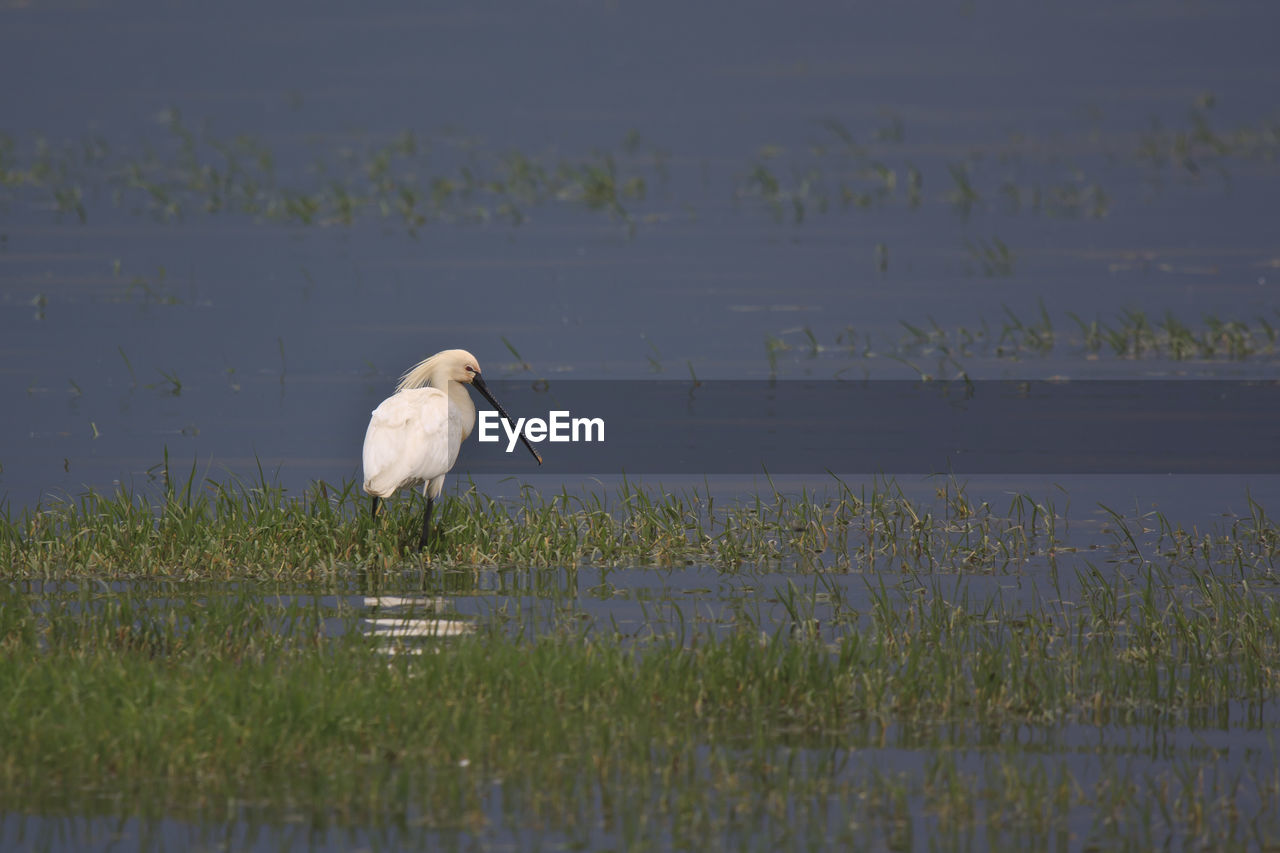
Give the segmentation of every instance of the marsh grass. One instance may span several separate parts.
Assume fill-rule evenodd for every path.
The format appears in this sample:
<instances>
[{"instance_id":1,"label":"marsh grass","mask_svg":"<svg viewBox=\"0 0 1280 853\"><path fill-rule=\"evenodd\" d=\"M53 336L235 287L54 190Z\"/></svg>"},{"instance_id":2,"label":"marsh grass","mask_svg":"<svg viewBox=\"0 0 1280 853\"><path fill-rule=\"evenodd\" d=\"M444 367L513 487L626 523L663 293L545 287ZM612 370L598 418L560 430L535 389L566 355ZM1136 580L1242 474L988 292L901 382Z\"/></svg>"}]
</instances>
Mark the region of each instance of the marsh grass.
<instances>
[{"instance_id":1,"label":"marsh grass","mask_svg":"<svg viewBox=\"0 0 1280 853\"><path fill-rule=\"evenodd\" d=\"M483 566L524 565L548 567L634 563L663 566L705 563L727 569L764 563L784 564L802 571L902 569L921 571L1007 572L1063 549L1055 509L1019 495L1005 512L969 498L961 484L947 481L937 489L936 503L913 501L892 480L879 480L856 489L834 478L826 490L788 495L775 491L743 501L716 502L710 494L693 488L674 492L622 483L615 493L522 490L515 499L496 500L468 485L444 502L439 512L441 542L425 555L406 548L423 507L416 497L391 502L377 521L369 519L366 500L352 481L334 486L321 480L298 495L289 495L260 473L257 481L199 479L194 465L185 475L170 470L167 461L158 468L158 490L88 493L0 517L0 556L10 576L43 577L88 574L110 577L270 578L311 579L329 577L349 567L391 567L404 564Z\"/></svg>"},{"instance_id":2,"label":"marsh grass","mask_svg":"<svg viewBox=\"0 0 1280 853\"><path fill-rule=\"evenodd\" d=\"M613 492L543 492L526 486L514 497L495 500L468 483L443 500L437 516L441 539L425 554L411 548L422 510L421 500L408 493L371 520L366 498L351 481L335 486L321 480L297 495L288 494L259 471L258 480L198 478L195 465L184 472L171 471L167 461L157 469L158 489L88 493L22 511L6 505L0 518L0 557L10 578L70 577L313 580L331 578L353 568L542 566L546 567L710 564L726 572L768 564L800 573L908 571L918 573L1008 574L1051 566L1057 558L1097 544L1070 538L1068 520L1053 501L1017 493L1002 507L972 497L962 482L941 479L930 498L911 498L892 480L877 479L855 487L833 477L827 488L784 494L775 490L736 500L720 500L696 487L675 492L623 482ZM1142 527L1151 520L1134 520L1141 532L1131 535L1122 516L1110 510L1119 557L1141 561L1152 556L1217 569L1230 562L1242 578L1246 572L1273 570L1278 547L1275 523L1251 500L1251 517L1234 522L1229 534L1184 529L1159 516L1159 528Z\"/></svg>"},{"instance_id":3,"label":"marsh grass","mask_svg":"<svg viewBox=\"0 0 1280 853\"><path fill-rule=\"evenodd\" d=\"M738 173L734 199L762 207L776 223L799 226L815 215L884 209L899 205L912 209L931 202L965 220L1003 210L1011 214L1068 219L1100 220L1108 217L1117 203L1099 175L1116 180L1118 164L1143 180L1160 182L1170 173L1196 181L1210 175L1228 184L1232 173L1247 164L1273 162L1280 147L1280 129L1273 118L1225 130L1213 122L1213 95L1197 97L1186 116L1169 126L1155 120L1133 132L1101 136L1094 127L1069 144L1018 132L1004 141L977 146L961 159L932 159L926 174L912 161L928 154L904 145L906 134L901 119L865 135L872 141L860 145L853 130L832 119L823 120L807 146L766 146ZM988 275L1008 275L1009 258L994 244L965 245ZM942 188L930 198L924 193L925 185Z\"/></svg>"},{"instance_id":4,"label":"marsh grass","mask_svg":"<svg viewBox=\"0 0 1280 853\"><path fill-rule=\"evenodd\" d=\"M77 142L53 143L41 137L22 147L10 136L0 134L0 202L15 196L85 224L102 203L165 223L200 215L242 215L262 222L308 226L352 226L365 219L397 224L413 235L429 224L486 223L495 220L521 225L531 209L557 203L576 204L634 228L629 208L643 202L651 182L665 180L665 155L631 131L618 152L600 151L583 156L493 151L470 139L447 134L422 138L410 130L384 138L360 140L359 146L315 151L309 168L278 168L276 155L266 142L246 135L225 138L187 124L179 110L167 109L157 117L161 138L144 142L142 154L118 153L96 136Z\"/></svg>"},{"instance_id":5,"label":"marsh grass","mask_svg":"<svg viewBox=\"0 0 1280 853\"><path fill-rule=\"evenodd\" d=\"M6 581L0 584L0 794L10 810L47 815L132 814L143 820L306 822L316 830L381 827L398 839L426 831L491 839L536 828L561 844L631 847L911 846L924 835L951 849L976 844L1045 845L1067 837L1099 844L1276 844L1280 798L1264 743L1274 730L1265 711L1280 695L1280 587L1274 570L1280 534L1261 504L1204 530L1186 529L1155 513L1137 516L1101 507L1079 551L1054 503L1020 494L998 512L947 480L928 501L908 499L891 481L788 496L772 491L730 502L696 490L678 495L624 484L608 496L533 493L498 502L469 488L443 504L443 551L427 559L399 548L414 533L416 505L402 499L376 524L352 484L289 496L266 481L203 481L162 467L158 495L92 495L6 519L0 530ZM623 630L575 578L586 566L677 567L692 559L712 563L721 577L718 617L707 618L703 596L641 601L644 625ZM486 595L467 632L416 647L367 632L368 595L430 594L433 601L468 600ZM1168 745L1159 735L1222 729L1259 746L1225 771L1216 751Z\"/></svg>"},{"instance_id":6,"label":"marsh grass","mask_svg":"<svg viewBox=\"0 0 1280 853\"><path fill-rule=\"evenodd\" d=\"M927 324L899 321L906 334L884 347L872 347L871 336L847 325L829 345L817 342L810 328L790 330L766 337L771 376L786 364L779 356L805 346L810 357L823 353L858 359L887 358L909 364L905 359L937 358L937 376L968 376L967 363L982 359L1013 361L1064 355L1094 362L1106 358L1121 361L1166 360L1177 362L1226 362L1273 361L1280 352L1280 310L1246 320L1206 315L1197 323L1188 322L1171 313L1155 318L1140 310L1126 308L1111 318L1086 319L1074 312L1066 312L1066 330L1057 327L1043 303L1032 316L1022 316L1005 305L1002 316L994 321L983 319L974 325L945 327L929 316ZM969 247L987 275L1003 275L1011 272L1012 258L1008 257L1009 270L1004 269L1007 246L981 243ZM920 375L933 375L916 366Z\"/></svg>"},{"instance_id":7,"label":"marsh grass","mask_svg":"<svg viewBox=\"0 0 1280 853\"><path fill-rule=\"evenodd\" d=\"M869 577L870 605L834 638L754 622L748 607L727 635L670 629L637 644L600 623L583 627L574 613L537 635L507 632L497 619L424 655L386 657L375 639L355 629L357 612L343 593L288 596L256 585L72 583L0 586L0 726L8 735L0 766L0 795L13 807L47 814L115 812L207 822L244 819L246 812L323 827L398 825L482 834L496 827L541 827L582 843L597 832L630 846L725 845L762 838L783 846L836 842L897 843L933 831L951 847L982 839L1018 842L1071 831L1077 838L1275 842L1280 793L1261 762L1230 773L1212 769L1217 754L1112 742L1110 731L1259 725L1280 690L1280 610L1273 589L1195 569L1176 574L1155 565L1124 574L1084 564L1070 600L1049 592L1028 606L937 579L905 588ZM1091 731L1103 772L1082 771L1064 730ZM916 770L891 771L881 762L907 753L924 758ZM1118 762L1149 761L1150 770L1136 778ZM792 606L803 612L809 592L791 584ZM1225 797L1238 810L1238 820L1215 818ZM1045 744L1027 751L1024 736Z\"/></svg>"},{"instance_id":8,"label":"marsh grass","mask_svg":"<svg viewBox=\"0 0 1280 853\"><path fill-rule=\"evenodd\" d=\"M623 225L633 236L638 224L668 219L669 211L640 211L655 184L668 185L670 153L631 130L615 149L565 156L554 153L496 150L476 139L454 133L424 134L410 130L378 137L360 137L351 145L311 151L311 163L292 155L286 168L266 141L245 135L226 138L187 121L176 108L157 115L159 133L134 144L135 154L92 134L76 140L18 139L0 132L0 204L16 199L82 225L95 217L103 204L166 222L213 214L248 216L258 221L307 226L352 226L365 219L397 225L412 235L433 224L524 223L534 210L553 204L571 204ZM982 147L963 159L940 160L923 167L913 161L923 152L905 147L906 130L899 117L862 135L871 141L860 145L854 132L833 118L819 122L808 144L791 147L763 145L736 170L730 192L737 205L764 209L775 222L800 226L820 215L932 203L966 219L1005 207L1015 214L1096 219L1107 217L1114 203L1107 190L1079 164L1062 170L1061 157L1109 158L1142 174L1174 170L1199 178L1203 172L1227 177L1241 163L1270 162L1280 146L1274 121L1227 130L1213 126L1211 97L1198 99L1185 120L1171 129L1155 123L1132 134L1090 143L1064 154L1056 144L1025 135ZM1011 275L1012 251L995 240L964 246L984 275ZM1029 179L1026 164L1050 167L1039 179ZM944 188L929 198L925 185Z\"/></svg>"}]
</instances>

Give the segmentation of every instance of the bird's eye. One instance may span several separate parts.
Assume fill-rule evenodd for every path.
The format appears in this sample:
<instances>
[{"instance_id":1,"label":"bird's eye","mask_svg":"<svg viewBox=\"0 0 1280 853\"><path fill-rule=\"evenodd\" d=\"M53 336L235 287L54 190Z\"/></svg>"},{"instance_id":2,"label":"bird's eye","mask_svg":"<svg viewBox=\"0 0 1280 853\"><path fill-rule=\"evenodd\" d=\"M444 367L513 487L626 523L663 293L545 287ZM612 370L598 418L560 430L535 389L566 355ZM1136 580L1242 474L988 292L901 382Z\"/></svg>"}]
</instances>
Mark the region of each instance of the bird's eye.
<instances>
[{"instance_id":1,"label":"bird's eye","mask_svg":"<svg viewBox=\"0 0 1280 853\"><path fill-rule=\"evenodd\" d=\"M475 373L476 371L474 367L470 365L466 365L465 368L466 372L471 373Z\"/></svg>"}]
</instances>

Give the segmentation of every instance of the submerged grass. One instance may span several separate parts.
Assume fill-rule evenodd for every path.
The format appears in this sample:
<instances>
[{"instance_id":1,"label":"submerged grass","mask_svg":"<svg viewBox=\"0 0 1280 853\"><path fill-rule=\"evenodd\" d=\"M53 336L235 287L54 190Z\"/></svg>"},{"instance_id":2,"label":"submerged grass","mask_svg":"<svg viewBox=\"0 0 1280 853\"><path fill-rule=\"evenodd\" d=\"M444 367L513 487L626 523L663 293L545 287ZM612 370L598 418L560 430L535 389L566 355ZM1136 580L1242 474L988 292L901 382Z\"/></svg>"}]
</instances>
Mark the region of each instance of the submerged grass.
<instances>
[{"instance_id":1,"label":"submerged grass","mask_svg":"<svg viewBox=\"0 0 1280 853\"><path fill-rule=\"evenodd\" d=\"M1168 360L1175 362L1273 362L1280 353L1280 310L1246 319L1227 319L1207 314L1198 321L1186 321L1170 312L1158 318L1136 309L1125 309L1112 317L1087 320L1070 311L1056 323L1043 304L1033 316L1023 317L1006 306L998 321L981 320L977 325L944 327L930 316L925 323L900 322L907 334L882 347L874 347L870 335L847 325L830 344L818 343L809 328L793 329L768 337L771 375L779 371L778 353L801 349L800 336L805 336L804 352L809 359L824 353L859 359L887 358L899 361L910 358L936 358L938 376L967 376L966 363L975 360L1019 361L1061 355L1078 357L1091 362L1109 358L1121 361ZM1000 254L982 243L982 254ZM984 265L1001 263L996 257L983 261ZM988 275L1002 274L989 267ZM996 240L1002 253L1008 249ZM931 375L916 367L921 376Z\"/></svg>"},{"instance_id":2,"label":"submerged grass","mask_svg":"<svg viewBox=\"0 0 1280 853\"><path fill-rule=\"evenodd\" d=\"M129 813L203 821L244 820L244 812L335 826L394 824L481 834L496 827L552 830L577 843L648 847L791 847L822 842L886 844L925 831L958 848L977 839L1012 843L1067 832L1079 839L1276 843L1280 793L1262 762L1205 777L1218 755L1129 741L1123 727L1261 725L1263 708L1280 695L1280 604L1255 586L1194 571L1189 584L1154 570L1132 576L1083 574L1077 600L1047 599L1028 608L934 584L906 592L874 584L864 623L829 641L744 620L728 635L668 633L639 644L572 616L541 636L512 635L496 623L419 655L386 656L337 599L281 602L251 588L171 590L79 584L67 589L0 587L0 724L8 741L0 760L0 795L11 808L55 814ZM1073 758L1078 752L1116 765L1098 775ZM923 768L892 770L905 752L928 756ZM1232 821L1215 817L1220 798L1231 795L1237 811ZM1151 768L1133 782L1119 763L1134 760ZM346 630L323 629L336 618Z\"/></svg>"},{"instance_id":3,"label":"submerged grass","mask_svg":"<svg viewBox=\"0 0 1280 853\"><path fill-rule=\"evenodd\" d=\"M12 811L50 815L130 814L156 820L306 822L314 828L391 827L397 842L429 832L492 840L545 832L556 844L628 848L912 847L923 836L946 848L997 845L1256 845L1280 843L1280 795L1268 709L1280 696L1280 589L1275 572L1280 532L1260 504L1206 532L1102 508L1099 546L1075 551L1052 504L1018 496L1000 513L945 482L930 501L911 500L888 482L857 492L836 480L827 495L766 495L726 506L699 492L671 495L625 485L613 496L526 493L506 503L468 491L444 504L442 548L429 561L398 549L417 523L408 500L374 524L354 488L319 484L295 499L267 483L198 482L165 476L158 497L92 494L0 524L0 731L0 796ZM645 624L621 627L576 579L580 563L669 566L694 559L715 563L727 582L714 620L699 598L641 601ZM382 597L409 583L443 600L486 600L462 636L387 646L364 622L372 575ZM1224 765L1222 750L1175 745L1203 730L1225 731L1249 744ZM497 575L527 575L528 582L505 586Z\"/></svg>"},{"instance_id":4,"label":"submerged grass","mask_svg":"<svg viewBox=\"0 0 1280 853\"><path fill-rule=\"evenodd\" d=\"M301 156L279 157L266 141L250 136L222 137L171 108L156 116L162 134L133 144L144 152L134 156L94 134L77 140L21 139L0 132L0 203L17 200L81 225L103 214L102 203L167 222L203 215L245 215L261 221L304 226L350 226L367 219L395 225L412 234L436 224L523 223L540 208L565 202L608 217L634 234L638 224L670 220L672 211L646 203L653 185L668 185L670 153L631 130L614 150L567 157L553 153L495 149L466 134L405 131L317 151L303 168ZM1140 178L1159 181L1168 173L1229 175L1232 168L1275 160L1280 134L1273 119L1232 129L1213 126L1212 97L1198 99L1187 121L1167 129L1158 124L1103 139L1091 127L1086 139L1063 150L1060 143L1019 134L1004 142L983 145L961 160L938 160L926 149L906 146L904 121L892 115L882 127L865 129L866 145L835 118L818 122L808 143L791 149L765 144L737 170L730 192L737 205L766 211L774 221L799 226L819 216L841 212L941 206L964 218L1005 209L1015 213L1101 220L1109 215L1114 202L1096 173L1112 174L1116 163L1126 163ZM965 244L977 268L992 276L1012 275L1013 252L996 238ZM1092 163L1063 168L1062 158ZM926 194L925 186L947 188Z\"/></svg>"},{"instance_id":5,"label":"submerged grass","mask_svg":"<svg viewBox=\"0 0 1280 853\"><path fill-rule=\"evenodd\" d=\"M114 207L167 222L202 215L246 215L265 222L306 226L349 226L366 219L398 224L411 234L434 224L505 222L519 226L534 208L559 203L578 204L635 227L627 207L644 201L650 182L665 175L665 154L630 132L618 155L601 151L577 158L487 150L476 140L451 134L422 138L410 130L352 148L318 151L307 170L277 168L277 157L264 140L242 135L229 139L189 125L176 108L157 116L167 135L145 146L143 155L129 156L116 151L99 137L55 144L41 137L22 147L11 137L0 133L0 202L15 197L55 211L60 218L85 223L107 200Z\"/></svg>"}]
</instances>

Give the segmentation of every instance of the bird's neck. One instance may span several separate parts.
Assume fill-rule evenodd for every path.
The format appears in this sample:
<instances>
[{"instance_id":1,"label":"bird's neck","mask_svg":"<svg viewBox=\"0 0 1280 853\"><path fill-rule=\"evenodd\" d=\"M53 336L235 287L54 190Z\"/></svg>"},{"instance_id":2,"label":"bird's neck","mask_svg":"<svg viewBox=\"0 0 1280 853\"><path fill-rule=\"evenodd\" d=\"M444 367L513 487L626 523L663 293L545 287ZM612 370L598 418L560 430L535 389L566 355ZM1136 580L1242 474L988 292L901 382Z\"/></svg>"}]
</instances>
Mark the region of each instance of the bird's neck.
<instances>
[{"instance_id":1,"label":"bird's neck","mask_svg":"<svg viewBox=\"0 0 1280 853\"><path fill-rule=\"evenodd\" d=\"M436 385L433 380L432 386L445 391L448 396L450 406L458 411L461 421L463 438L465 439L473 430L477 415L474 403L465 385L459 382L451 380L445 380L442 385Z\"/></svg>"}]
</instances>

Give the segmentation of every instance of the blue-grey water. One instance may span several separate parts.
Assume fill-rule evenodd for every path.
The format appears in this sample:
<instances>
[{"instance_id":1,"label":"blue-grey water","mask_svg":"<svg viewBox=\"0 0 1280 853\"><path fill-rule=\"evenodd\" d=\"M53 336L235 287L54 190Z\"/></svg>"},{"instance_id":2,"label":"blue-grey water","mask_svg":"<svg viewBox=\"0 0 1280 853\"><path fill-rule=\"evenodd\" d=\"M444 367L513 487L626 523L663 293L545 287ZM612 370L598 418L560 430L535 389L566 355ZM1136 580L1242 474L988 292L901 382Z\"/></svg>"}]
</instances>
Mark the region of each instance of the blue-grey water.
<instances>
[{"instance_id":1,"label":"blue-grey water","mask_svg":"<svg viewBox=\"0 0 1280 853\"><path fill-rule=\"evenodd\" d=\"M1276 378L1274 345L1243 358L1126 358L1087 349L1071 315L1115 325L1126 310L1203 329L1207 317L1277 328L1277 63L1267 43L1278 13L1267 3L1090 4L1029 10L1019 3L936 3L891 5L565 4L352 9L335 4L211 9L159 3L133 9L8 4L0 13L0 72L11 81L0 123L0 353L0 489L16 508L85 487L134 482L164 454L246 473L260 461L287 485L356 476L364 420L404 368L441 347L469 347L493 377L668 378L1167 377ZM1010 314L1033 326L1044 311L1056 335L1050 352L1009 346ZM935 323L952 336L942 346L914 346L904 323L929 332ZM612 202L592 195L590 174L615 173ZM1215 436L1183 429L1189 456Z\"/></svg>"},{"instance_id":2,"label":"blue-grey water","mask_svg":"<svg viewBox=\"0 0 1280 853\"><path fill-rule=\"evenodd\" d=\"M1174 2L642 3L308 4L46 3L0 2L0 505L15 513L91 488L146 487L162 458L211 478L265 472L288 488L359 477L359 448L368 414L412 363L446 346L471 349L489 376L527 385L564 380L1071 380L1280 380L1275 331L1280 325L1280 110L1279 5L1260 2ZM1255 502L1280 507L1280 484L1200 411L1152 423L1152 441L1179 475L1122 465L1103 471L999 464L965 474L971 496L1003 506L1019 491L1053 498L1082 544L1114 545L1102 502L1136 519L1153 511L1201 531ZM33 849L129 846L411 846L424 836L377 829L294 834L285 821L259 837L248 820L226 829L134 820L126 812L109 819L8 814L0 828L4 846ZM673 572L587 569L574 596L591 616L637 630L662 614L636 605L647 596L717 613L743 595L744 579L699 566ZM616 485L621 471L543 466L470 442L458 468L489 493ZM824 473L786 472L767 482L750 464L708 480L684 463L644 474L646 482L740 493L767 485L789 492L830 484ZM1242 724L1240 719L1177 737L1208 740L1256 779L1275 773L1271 718ZM543 595L492 574L449 605L458 617L481 617L499 592L538 607ZM523 847L567 842L503 823L500 789L486 803L497 827L478 842ZM1050 755L1092 781L1114 771L1110 747L1092 753L1074 744ZM908 495L930 496L938 480L886 458L858 463L862 476L895 472ZM893 743L853 760L918 774L928 750ZM937 821L923 810L908 818L908 847L922 847ZM761 411L761 448L789 426L783 414ZM1090 837L1093 813L1074 813L1066 848ZM1266 448L1265 414L1233 424ZM616 846L618 835L596 826L577 841ZM974 579L985 595L1029 577ZM1201 348L1177 351L1171 330L1187 327ZM775 593L765 591L764 618L786 622ZM769 589L785 585L785 567L767 572ZM608 581L631 597L592 594ZM1076 433L1102 428L1082 412ZM902 842L873 833L872 847ZM1155 329L1139 347L1132 329Z\"/></svg>"}]
</instances>

